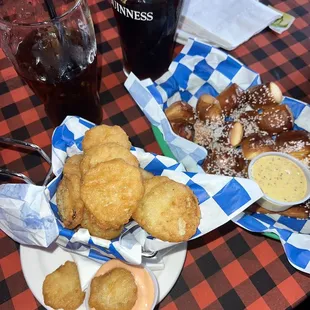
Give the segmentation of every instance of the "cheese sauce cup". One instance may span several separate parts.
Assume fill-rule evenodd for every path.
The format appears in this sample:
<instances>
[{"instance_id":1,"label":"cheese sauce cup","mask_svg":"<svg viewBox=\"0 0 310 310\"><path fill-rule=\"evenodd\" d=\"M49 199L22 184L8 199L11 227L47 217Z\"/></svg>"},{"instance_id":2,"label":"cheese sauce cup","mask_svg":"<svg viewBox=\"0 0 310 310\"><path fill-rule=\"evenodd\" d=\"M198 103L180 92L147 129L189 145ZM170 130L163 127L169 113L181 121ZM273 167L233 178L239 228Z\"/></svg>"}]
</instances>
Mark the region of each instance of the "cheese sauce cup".
<instances>
[{"instance_id":1,"label":"cheese sauce cup","mask_svg":"<svg viewBox=\"0 0 310 310\"><path fill-rule=\"evenodd\" d=\"M286 210L293 206L303 203L310 198L310 170L301 162L295 158L287 154L278 152L267 152L259 155L251 160L248 170L248 174L249 178L257 183L260 187L264 194L264 196L259 200L257 202L261 207L274 212Z\"/></svg>"}]
</instances>

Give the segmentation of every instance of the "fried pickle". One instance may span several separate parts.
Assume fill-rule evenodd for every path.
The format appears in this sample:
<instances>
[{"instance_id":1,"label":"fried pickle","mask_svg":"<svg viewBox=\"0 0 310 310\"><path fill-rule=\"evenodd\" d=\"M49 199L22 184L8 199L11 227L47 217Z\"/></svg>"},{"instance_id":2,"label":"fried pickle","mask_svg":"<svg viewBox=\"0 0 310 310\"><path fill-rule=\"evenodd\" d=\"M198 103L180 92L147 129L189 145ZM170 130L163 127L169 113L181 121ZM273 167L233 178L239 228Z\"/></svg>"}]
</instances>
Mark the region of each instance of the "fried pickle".
<instances>
[{"instance_id":1,"label":"fried pickle","mask_svg":"<svg viewBox=\"0 0 310 310\"><path fill-rule=\"evenodd\" d=\"M75 263L68 260L66 263L58 268L53 272L51 274L47 275L43 283L43 291L44 303L54 309L75 310L82 304L85 297L85 293L81 291L81 286L77 267Z\"/></svg>"},{"instance_id":2,"label":"fried pickle","mask_svg":"<svg viewBox=\"0 0 310 310\"><path fill-rule=\"evenodd\" d=\"M83 157L83 155L81 154L76 154L78 155L73 155L73 156L68 158L65 163L64 166L63 170L63 174L68 176L69 175L75 175L80 176L80 169L79 169L81 161L82 161Z\"/></svg>"},{"instance_id":3,"label":"fried pickle","mask_svg":"<svg viewBox=\"0 0 310 310\"><path fill-rule=\"evenodd\" d=\"M115 268L110 271L100 276L93 278L91 285L89 304L90 308L94 308L97 310L131 310L135 304L137 299L138 289L133 276L130 271L123 268Z\"/></svg>"},{"instance_id":4,"label":"fried pickle","mask_svg":"<svg viewBox=\"0 0 310 310\"><path fill-rule=\"evenodd\" d=\"M100 145L90 148L84 156L81 162L80 167L83 176L87 171L95 166L99 163L105 162L114 159L118 158L122 159L127 163L136 167L138 167L139 163L137 159L129 150L129 149L115 143L109 143Z\"/></svg>"},{"instance_id":5,"label":"fried pickle","mask_svg":"<svg viewBox=\"0 0 310 310\"><path fill-rule=\"evenodd\" d=\"M94 217L88 210L84 210L84 214L83 219L81 223L81 227L88 229L89 232L91 236L93 236L109 240L111 240L118 237L121 233L124 227L124 226L119 227L121 228L115 229L110 229L102 228L98 222Z\"/></svg>"},{"instance_id":6,"label":"fried pickle","mask_svg":"<svg viewBox=\"0 0 310 310\"><path fill-rule=\"evenodd\" d=\"M153 174L141 168L140 169L140 170L143 180L145 180L153 178L154 176Z\"/></svg>"},{"instance_id":7,"label":"fried pickle","mask_svg":"<svg viewBox=\"0 0 310 310\"><path fill-rule=\"evenodd\" d=\"M64 176L59 185L57 190L56 199L59 214L61 219L63 223L66 228L73 229L77 227L81 222L83 218L84 204L80 196L80 178L76 175L70 175L68 176Z\"/></svg>"},{"instance_id":8,"label":"fried pickle","mask_svg":"<svg viewBox=\"0 0 310 310\"><path fill-rule=\"evenodd\" d=\"M175 242L179 242L189 240L195 233L200 221L200 211L197 198L196 197L189 187L171 180L164 180L158 177L145 181L146 193L133 214L133 219L144 229L153 236L164 241Z\"/></svg>"},{"instance_id":9,"label":"fried pickle","mask_svg":"<svg viewBox=\"0 0 310 310\"><path fill-rule=\"evenodd\" d=\"M168 177L162 176L154 176L153 178L149 179L144 183L145 187L145 189L144 198L150 191L151 193L152 189L163 183L165 183L171 181Z\"/></svg>"},{"instance_id":10,"label":"fried pickle","mask_svg":"<svg viewBox=\"0 0 310 310\"><path fill-rule=\"evenodd\" d=\"M116 143L130 150L131 144L126 133L122 128L118 126L113 126L101 125L91 128L90 130L86 131L85 136L82 142L83 150L85 153L91 148L95 146L104 144L109 143Z\"/></svg>"},{"instance_id":11,"label":"fried pickle","mask_svg":"<svg viewBox=\"0 0 310 310\"><path fill-rule=\"evenodd\" d=\"M92 213L101 226L105 223L108 223L107 229L117 229L128 222L133 212L136 208L139 200L143 197L144 191L144 187L141 174L138 168L128 164L122 159L114 159L107 162L101 163L90 169L84 176L81 188L81 196L86 208Z\"/></svg>"},{"instance_id":12,"label":"fried pickle","mask_svg":"<svg viewBox=\"0 0 310 310\"><path fill-rule=\"evenodd\" d=\"M57 191L56 200L59 214L63 223L66 228L73 229L77 227L81 222L83 217L84 205L83 201L81 200L80 193L81 180L80 165L83 155L79 154L80 155L75 155L67 159L64 165L63 174L63 178L59 185Z\"/></svg>"}]
</instances>

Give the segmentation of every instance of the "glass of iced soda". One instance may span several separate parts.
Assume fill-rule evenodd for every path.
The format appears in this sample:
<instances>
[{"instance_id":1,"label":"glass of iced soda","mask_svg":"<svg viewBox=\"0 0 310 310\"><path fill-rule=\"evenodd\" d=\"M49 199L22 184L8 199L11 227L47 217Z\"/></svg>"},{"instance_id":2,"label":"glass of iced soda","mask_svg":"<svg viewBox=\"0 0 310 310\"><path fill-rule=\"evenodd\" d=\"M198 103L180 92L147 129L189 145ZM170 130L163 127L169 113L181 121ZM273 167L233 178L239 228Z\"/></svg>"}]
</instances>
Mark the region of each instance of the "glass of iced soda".
<instances>
[{"instance_id":1,"label":"glass of iced soda","mask_svg":"<svg viewBox=\"0 0 310 310\"><path fill-rule=\"evenodd\" d=\"M17 72L44 104L46 113L54 126L59 125L67 115L78 115L99 125L102 120L102 111L99 100L97 77L97 51L94 27L86 0L79 0L75 1L65 0L0 0L0 46L13 64ZM51 20L51 8L47 5L51 3L54 14Z\"/></svg>"}]
</instances>

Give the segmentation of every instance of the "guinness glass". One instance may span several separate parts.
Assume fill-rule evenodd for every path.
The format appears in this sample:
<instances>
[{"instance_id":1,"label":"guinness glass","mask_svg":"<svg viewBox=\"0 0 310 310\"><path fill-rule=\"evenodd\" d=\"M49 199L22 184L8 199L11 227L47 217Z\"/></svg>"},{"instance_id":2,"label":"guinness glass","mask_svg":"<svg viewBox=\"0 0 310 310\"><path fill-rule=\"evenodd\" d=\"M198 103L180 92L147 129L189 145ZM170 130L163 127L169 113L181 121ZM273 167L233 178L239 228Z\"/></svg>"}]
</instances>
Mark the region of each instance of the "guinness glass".
<instances>
[{"instance_id":1,"label":"guinness glass","mask_svg":"<svg viewBox=\"0 0 310 310\"><path fill-rule=\"evenodd\" d=\"M168 68L172 60L174 45L174 39L181 7L183 0L111 0L111 4L113 8L119 32L123 54L124 70L126 74L132 72L140 79L151 78L154 80L160 77Z\"/></svg>"}]
</instances>

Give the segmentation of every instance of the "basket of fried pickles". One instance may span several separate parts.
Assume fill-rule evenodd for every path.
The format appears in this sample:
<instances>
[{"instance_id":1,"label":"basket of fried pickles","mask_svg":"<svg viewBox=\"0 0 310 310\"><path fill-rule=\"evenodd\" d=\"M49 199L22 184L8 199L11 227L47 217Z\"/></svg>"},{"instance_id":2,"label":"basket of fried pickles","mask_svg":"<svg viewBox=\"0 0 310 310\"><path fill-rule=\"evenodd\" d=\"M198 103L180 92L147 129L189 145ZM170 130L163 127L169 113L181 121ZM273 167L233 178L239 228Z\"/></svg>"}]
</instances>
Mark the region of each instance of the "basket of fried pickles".
<instances>
[{"instance_id":1,"label":"basket of fried pickles","mask_svg":"<svg viewBox=\"0 0 310 310\"><path fill-rule=\"evenodd\" d=\"M256 184L249 180L218 176L209 177L205 174L187 173L183 165L170 158L146 152L132 146L126 133L121 127L104 125L96 126L78 117L69 117L55 130L52 141L52 158L53 170L56 177L48 186L50 193L52 210L57 218L59 230L58 244L66 249L88 257L106 260L106 257L117 258L135 264L140 264L144 251L157 251L198 237L222 225L241 212L255 201L261 197L261 192ZM229 197L234 203L226 202L225 197Z\"/></svg>"}]
</instances>

